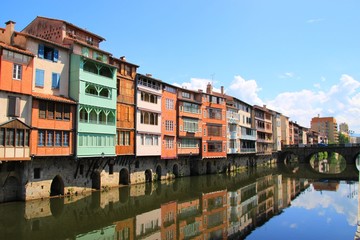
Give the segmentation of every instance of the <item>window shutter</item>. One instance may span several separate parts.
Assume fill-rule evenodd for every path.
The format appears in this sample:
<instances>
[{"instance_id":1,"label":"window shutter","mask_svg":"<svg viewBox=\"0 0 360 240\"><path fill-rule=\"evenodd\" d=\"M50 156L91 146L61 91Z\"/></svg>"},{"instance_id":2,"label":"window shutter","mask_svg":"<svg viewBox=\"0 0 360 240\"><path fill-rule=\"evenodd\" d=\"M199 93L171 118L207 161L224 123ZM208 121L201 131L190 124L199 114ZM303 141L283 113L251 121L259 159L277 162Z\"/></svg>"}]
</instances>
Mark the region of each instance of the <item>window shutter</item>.
<instances>
[{"instance_id":1,"label":"window shutter","mask_svg":"<svg viewBox=\"0 0 360 240\"><path fill-rule=\"evenodd\" d=\"M38 46L38 57L40 58L44 58L44 45L40 44Z\"/></svg>"},{"instance_id":2,"label":"window shutter","mask_svg":"<svg viewBox=\"0 0 360 240\"><path fill-rule=\"evenodd\" d=\"M56 73L52 73L52 88L57 89L59 88L60 80L60 74Z\"/></svg>"},{"instance_id":3,"label":"window shutter","mask_svg":"<svg viewBox=\"0 0 360 240\"><path fill-rule=\"evenodd\" d=\"M43 87L44 85L44 70L36 69L35 84L35 86L39 87Z\"/></svg>"},{"instance_id":4,"label":"window shutter","mask_svg":"<svg viewBox=\"0 0 360 240\"><path fill-rule=\"evenodd\" d=\"M53 61L56 62L58 61L58 56L59 54L57 49L54 49Z\"/></svg>"},{"instance_id":5,"label":"window shutter","mask_svg":"<svg viewBox=\"0 0 360 240\"><path fill-rule=\"evenodd\" d=\"M17 97L15 99L15 116L18 117L20 116L20 99L21 98Z\"/></svg>"}]
</instances>

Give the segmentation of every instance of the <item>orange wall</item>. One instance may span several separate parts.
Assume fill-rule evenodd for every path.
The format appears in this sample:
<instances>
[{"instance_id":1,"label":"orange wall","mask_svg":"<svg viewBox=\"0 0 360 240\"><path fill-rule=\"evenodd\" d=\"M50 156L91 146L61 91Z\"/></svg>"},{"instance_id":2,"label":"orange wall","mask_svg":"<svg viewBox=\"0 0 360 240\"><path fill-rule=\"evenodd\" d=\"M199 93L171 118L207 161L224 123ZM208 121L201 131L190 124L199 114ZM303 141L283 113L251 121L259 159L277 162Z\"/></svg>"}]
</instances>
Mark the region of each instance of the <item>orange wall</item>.
<instances>
[{"instance_id":1,"label":"orange wall","mask_svg":"<svg viewBox=\"0 0 360 240\"><path fill-rule=\"evenodd\" d=\"M22 79L20 80L16 80L12 78L13 70L13 62L6 61L1 58L1 63L0 68L1 66L0 75L0 90L8 91L13 92L25 94L31 94L33 68L33 61L31 60L28 65L22 65Z\"/></svg>"},{"instance_id":2,"label":"orange wall","mask_svg":"<svg viewBox=\"0 0 360 240\"><path fill-rule=\"evenodd\" d=\"M176 145L177 140L176 136L177 128L177 110L176 112L177 104L177 94L166 91L163 91L162 96L162 107L161 105L162 111L161 115L162 117L161 123L162 143L162 147L161 158L168 159L173 159L177 158L177 143ZM165 138L166 136L170 136L174 137L174 142L173 149L166 149L166 143ZM165 125L166 120L170 120L173 121L174 127L173 126L173 131L166 131L166 123ZM174 103L174 109L170 110L171 109L166 109L166 99L172 99Z\"/></svg>"},{"instance_id":3,"label":"orange wall","mask_svg":"<svg viewBox=\"0 0 360 240\"><path fill-rule=\"evenodd\" d=\"M31 154L34 154L39 156L60 155L69 155L73 154L73 121L75 114L75 105L71 105L70 116L70 121L59 120L43 119L39 119L39 100L33 98L32 117L32 127L35 128L31 131L30 140L30 150ZM48 147L44 146L38 147L38 128L46 130L61 130L70 132L69 137L69 147L58 147L54 146Z\"/></svg>"}]
</instances>

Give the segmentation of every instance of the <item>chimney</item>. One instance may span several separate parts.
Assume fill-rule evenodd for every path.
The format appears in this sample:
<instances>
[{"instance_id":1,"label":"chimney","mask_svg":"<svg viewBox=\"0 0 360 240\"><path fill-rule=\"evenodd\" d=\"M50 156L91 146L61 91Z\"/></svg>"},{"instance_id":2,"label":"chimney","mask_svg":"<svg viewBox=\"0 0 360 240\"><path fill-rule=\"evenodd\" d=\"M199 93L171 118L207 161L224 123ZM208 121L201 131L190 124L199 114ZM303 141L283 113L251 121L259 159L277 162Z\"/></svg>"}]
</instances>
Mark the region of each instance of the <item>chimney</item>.
<instances>
[{"instance_id":1,"label":"chimney","mask_svg":"<svg viewBox=\"0 0 360 240\"><path fill-rule=\"evenodd\" d=\"M126 60L125 56L121 56L120 59L120 60L125 61L126 61Z\"/></svg>"},{"instance_id":2,"label":"chimney","mask_svg":"<svg viewBox=\"0 0 360 240\"><path fill-rule=\"evenodd\" d=\"M207 84L206 93L208 94L212 94L212 86L210 82Z\"/></svg>"},{"instance_id":3,"label":"chimney","mask_svg":"<svg viewBox=\"0 0 360 240\"><path fill-rule=\"evenodd\" d=\"M221 94L224 95L224 86L221 86Z\"/></svg>"},{"instance_id":4,"label":"chimney","mask_svg":"<svg viewBox=\"0 0 360 240\"><path fill-rule=\"evenodd\" d=\"M263 108L266 109L266 105L264 103Z\"/></svg>"},{"instance_id":5,"label":"chimney","mask_svg":"<svg viewBox=\"0 0 360 240\"><path fill-rule=\"evenodd\" d=\"M12 41L12 37L14 32L15 24L16 24L15 22L10 20L5 23L6 24L5 33L5 38L4 40L6 44L11 45Z\"/></svg>"},{"instance_id":6,"label":"chimney","mask_svg":"<svg viewBox=\"0 0 360 240\"><path fill-rule=\"evenodd\" d=\"M203 90L202 89L198 89L199 94L200 93L203 93Z\"/></svg>"},{"instance_id":7,"label":"chimney","mask_svg":"<svg viewBox=\"0 0 360 240\"><path fill-rule=\"evenodd\" d=\"M152 74L148 73L146 73L147 78L148 77L152 77Z\"/></svg>"}]
</instances>

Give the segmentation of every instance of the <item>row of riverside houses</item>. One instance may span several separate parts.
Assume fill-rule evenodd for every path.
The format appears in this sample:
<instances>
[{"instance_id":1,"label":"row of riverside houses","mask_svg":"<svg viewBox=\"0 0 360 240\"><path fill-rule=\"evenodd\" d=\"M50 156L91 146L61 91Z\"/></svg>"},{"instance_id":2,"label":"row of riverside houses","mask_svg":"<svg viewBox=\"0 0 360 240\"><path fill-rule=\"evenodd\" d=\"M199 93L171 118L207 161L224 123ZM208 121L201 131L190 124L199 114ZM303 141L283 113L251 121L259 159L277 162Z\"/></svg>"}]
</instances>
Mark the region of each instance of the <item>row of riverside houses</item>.
<instances>
[{"instance_id":1,"label":"row of riverside houses","mask_svg":"<svg viewBox=\"0 0 360 240\"><path fill-rule=\"evenodd\" d=\"M9 20L4 28L0 28L0 137L0 202L18 200L25 200L76 193L124 184L145 182L172 177L211 173L232 170L243 165L253 165L273 160L283 144L298 144L309 142L302 135L306 130L279 113L262 106L252 106L240 100L225 94L222 86L220 93L214 92L210 83L205 92L175 87L151 76L137 73L138 66L127 61L124 57L116 58L98 47L104 38L65 21L43 17L37 17L20 32L15 32L15 22Z\"/></svg>"}]
</instances>

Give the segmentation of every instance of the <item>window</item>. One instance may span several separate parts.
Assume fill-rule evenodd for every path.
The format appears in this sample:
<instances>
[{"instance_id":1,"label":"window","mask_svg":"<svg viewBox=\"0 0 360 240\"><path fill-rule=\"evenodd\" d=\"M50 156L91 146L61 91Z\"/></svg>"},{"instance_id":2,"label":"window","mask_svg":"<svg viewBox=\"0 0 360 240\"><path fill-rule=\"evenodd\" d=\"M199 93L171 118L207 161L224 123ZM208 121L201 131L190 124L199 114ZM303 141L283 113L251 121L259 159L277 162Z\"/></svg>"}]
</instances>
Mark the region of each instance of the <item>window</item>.
<instances>
[{"instance_id":1,"label":"window","mask_svg":"<svg viewBox=\"0 0 360 240\"><path fill-rule=\"evenodd\" d=\"M42 119L49 119L64 120L66 121L70 120L70 105L64 103L47 101L39 100L39 118Z\"/></svg>"},{"instance_id":2,"label":"window","mask_svg":"<svg viewBox=\"0 0 360 240\"><path fill-rule=\"evenodd\" d=\"M168 149L173 149L174 147L174 138L172 137L166 137L165 140L165 148Z\"/></svg>"},{"instance_id":3,"label":"window","mask_svg":"<svg viewBox=\"0 0 360 240\"><path fill-rule=\"evenodd\" d=\"M39 168L34 168L34 179L40 179L41 176L40 172L41 174L41 169Z\"/></svg>"},{"instance_id":4,"label":"window","mask_svg":"<svg viewBox=\"0 0 360 240\"><path fill-rule=\"evenodd\" d=\"M190 99L190 93L186 92L182 92L182 96L183 98L187 98Z\"/></svg>"},{"instance_id":5,"label":"window","mask_svg":"<svg viewBox=\"0 0 360 240\"><path fill-rule=\"evenodd\" d=\"M125 75L130 76L131 76L131 67L127 65L125 65Z\"/></svg>"},{"instance_id":6,"label":"window","mask_svg":"<svg viewBox=\"0 0 360 240\"><path fill-rule=\"evenodd\" d=\"M141 92L141 100L143 101L152 103L157 104L157 99L158 99L156 95L144 92Z\"/></svg>"},{"instance_id":7,"label":"window","mask_svg":"<svg viewBox=\"0 0 360 240\"><path fill-rule=\"evenodd\" d=\"M140 139L141 137L141 145L145 145L152 146L158 145L159 136L151 134L141 134Z\"/></svg>"},{"instance_id":8,"label":"window","mask_svg":"<svg viewBox=\"0 0 360 240\"><path fill-rule=\"evenodd\" d=\"M19 117L20 115L20 98L18 97L13 96L9 96L8 99L8 116L13 117Z\"/></svg>"},{"instance_id":9,"label":"window","mask_svg":"<svg viewBox=\"0 0 360 240\"><path fill-rule=\"evenodd\" d=\"M47 46L42 45L44 44L39 44L38 49L38 57L44 59L50 60L56 62L58 61L59 54L57 49L52 48Z\"/></svg>"},{"instance_id":10,"label":"window","mask_svg":"<svg viewBox=\"0 0 360 240\"><path fill-rule=\"evenodd\" d=\"M6 141L5 145L8 146L14 146L14 137L15 129L7 129L6 132Z\"/></svg>"},{"instance_id":11,"label":"window","mask_svg":"<svg viewBox=\"0 0 360 240\"><path fill-rule=\"evenodd\" d=\"M200 108L198 104L194 104L186 102L183 103L184 112L194 113L199 114L200 112Z\"/></svg>"},{"instance_id":12,"label":"window","mask_svg":"<svg viewBox=\"0 0 360 240\"><path fill-rule=\"evenodd\" d=\"M208 136L221 136L222 134L222 126L210 125L207 128L208 132Z\"/></svg>"},{"instance_id":13,"label":"window","mask_svg":"<svg viewBox=\"0 0 360 240\"><path fill-rule=\"evenodd\" d=\"M62 132L60 131L56 131L55 134L55 146L61 146L62 142Z\"/></svg>"},{"instance_id":14,"label":"window","mask_svg":"<svg viewBox=\"0 0 360 240\"><path fill-rule=\"evenodd\" d=\"M53 146L53 142L54 132L50 130L48 130L47 133L46 142L46 146Z\"/></svg>"},{"instance_id":15,"label":"window","mask_svg":"<svg viewBox=\"0 0 360 240\"><path fill-rule=\"evenodd\" d=\"M184 129L183 127L184 131L190 132L194 132L192 133L198 132L198 119L184 118L183 121Z\"/></svg>"},{"instance_id":16,"label":"window","mask_svg":"<svg viewBox=\"0 0 360 240\"><path fill-rule=\"evenodd\" d=\"M172 99L166 99L166 109L173 110L174 108L174 100Z\"/></svg>"},{"instance_id":17,"label":"window","mask_svg":"<svg viewBox=\"0 0 360 240\"><path fill-rule=\"evenodd\" d=\"M60 147L60 146L67 147L69 146L69 132L67 131L55 131L55 132L52 130L39 130L38 133L38 146L42 147L45 146L49 146L49 147L53 146ZM28 133L26 133L27 136L25 136L28 138ZM24 144L26 145L29 143L27 142ZM26 142L26 137L25 139Z\"/></svg>"},{"instance_id":18,"label":"window","mask_svg":"<svg viewBox=\"0 0 360 240\"><path fill-rule=\"evenodd\" d=\"M55 89L59 89L60 83L60 74L58 73L52 73L52 88Z\"/></svg>"},{"instance_id":19,"label":"window","mask_svg":"<svg viewBox=\"0 0 360 240\"><path fill-rule=\"evenodd\" d=\"M219 109L209 108L208 111L208 118L221 120L222 118L222 113L221 109Z\"/></svg>"},{"instance_id":20,"label":"window","mask_svg":"<svg viewBox=\"0 0 360 240\"><path fill-rule=\"evenodd\" d=\"M119 145L125 146L129 146L130 144L130 132L126 131L120 131L119 134Z\"/></svg>"},{"instance_id":21,"label":"window","mask_svg":"<svg viewBox=\"0 0 360 240\"><path fill-rule=\"evenodd\" d=\"M174 129L174 125L173 121L167 120L165 122L165 127L166 131L173 131Z\"/></svg>"},{"instance_id":22,"label":"window","mask_svg":"<svg viewBox=\"0 0 360 240\"><path fill-rule=\"evenodd\" d=\"M158 114L156 113L154 113L142 111L141 110L140 123L145 124L154 125L158 125Z\"/></svg>"},{"instance_id":23,"label":"window","mask_svg":"<svg viewBox=\"0 0 360 240\"><path fill-rule=\"evenodd\" d=\"M38 69L36 69L35 80L35 86L38 87L44 87L44 70Z\"/></svg>"},{"instance_id":24,"label":"window","mask_svg":"<svg viewBox=\"0 0 360 240\"><path fill-rule=\"evenodd\" d=\"M13 67L13 79L20 80L22 79L22 65L18 64L15 64L14 62Z\"/></svg>"},{"instance_id":25,"label":"window","mask_svg":"<svg viewBox=\"0 0 360 240\"><path fill-rule=\"evenodd\" d=\"M222 142L209 142L208 145L208 152L222 152Z\"/></svg>"},{"instance_id":26,"label":"window","mask_svg":"<svg viewBox=\"0 0 360 240\"><path fill-rule=\"evenodd\" d=\"M197 144L199 144L199 140L195 139L191 139L183 138L185 139L181 139L180 149L181 148L196 148L200 145Z\"/></svg>"},{"instance_id":27,"label":"window","mask_svg":"<svg viewBox=\"0 0 360 240\"><path fill-rule=\"evenodd\" d=\"M24 130L22 129L16 129L16 135L15 142L15 146L24 146Z\"/></svg>"}]
</instances>

